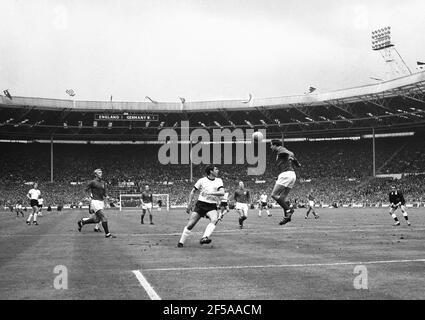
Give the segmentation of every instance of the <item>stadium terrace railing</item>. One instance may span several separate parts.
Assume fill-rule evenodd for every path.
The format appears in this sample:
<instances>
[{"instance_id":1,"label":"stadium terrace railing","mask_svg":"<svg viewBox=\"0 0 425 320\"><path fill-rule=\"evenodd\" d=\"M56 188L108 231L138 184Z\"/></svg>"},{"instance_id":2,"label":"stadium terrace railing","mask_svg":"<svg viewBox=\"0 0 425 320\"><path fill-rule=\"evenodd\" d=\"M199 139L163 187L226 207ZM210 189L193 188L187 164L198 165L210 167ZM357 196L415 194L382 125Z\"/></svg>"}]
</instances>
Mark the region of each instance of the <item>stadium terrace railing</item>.
<instances>
[{"instance_id":1,"label":"stadium terrace railing","mask_svg":"<svg viewBox=\"0 0 425 320\"><path fill-rule=\"evenodd\" d=\"M362 101L359 97L373 97L380 94L380 98L387 97L397 96L404 90L409 93L418 92L422 93L425 89L425 71L406 76L378 83L324 93L320 93L278 97L264 98L254 98L250 101L238 100L204 101L179 103L167 102L132 102L98 101L87 101L21 97L13 97L12 100L4 96L0 96L0 105L20 107L25 106L56 110L61 109L71 109L85 111L105 111L112 112L116 111L159 112L170 112L216 110L224 109L237 110L245 110L251 108L263 107L270 108L277 107L281 108L304 104L313 105L323 105L327 102L331 101L358 102Z\"/></svg>"}]
</instances>

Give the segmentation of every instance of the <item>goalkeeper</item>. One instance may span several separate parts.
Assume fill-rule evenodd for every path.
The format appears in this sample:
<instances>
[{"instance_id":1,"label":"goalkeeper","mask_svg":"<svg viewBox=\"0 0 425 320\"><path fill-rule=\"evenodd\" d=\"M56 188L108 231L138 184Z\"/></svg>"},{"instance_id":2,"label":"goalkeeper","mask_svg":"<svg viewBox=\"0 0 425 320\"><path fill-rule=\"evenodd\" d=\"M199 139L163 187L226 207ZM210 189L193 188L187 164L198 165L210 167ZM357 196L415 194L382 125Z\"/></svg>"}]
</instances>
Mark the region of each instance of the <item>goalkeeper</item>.
<instances>
[{"instance_id":1,"label":"goalkeeper","mask_svg":"<svg viewBox=\"0 0 425 320\"><path fill-rule=\"evenodd\" d=\"M400 208L404 218L409 226L411 225L411 224L408 219L408 215L405 209L405 200L402 193L398 190L397 190L395 186L391 186L391 192L389 193L390 209L389 213L395 221L394 225L399 227L400 223L395 213L395 211L399 208Z\"/></svg>"}]
</instances>

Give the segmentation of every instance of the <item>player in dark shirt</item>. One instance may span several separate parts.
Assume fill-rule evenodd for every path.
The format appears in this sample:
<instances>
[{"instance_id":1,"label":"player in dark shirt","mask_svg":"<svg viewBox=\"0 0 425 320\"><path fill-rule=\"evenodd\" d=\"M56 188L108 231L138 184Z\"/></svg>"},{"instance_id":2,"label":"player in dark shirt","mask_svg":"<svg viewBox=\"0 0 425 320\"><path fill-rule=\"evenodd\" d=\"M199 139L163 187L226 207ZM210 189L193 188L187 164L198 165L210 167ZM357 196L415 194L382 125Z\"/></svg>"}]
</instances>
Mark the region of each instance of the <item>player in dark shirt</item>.
<instances>
[{"instance_id":1,"label":"player in dark shirt","mask_svg":"<svg viewBox=\"0 0 425 320\"><path fill-rule=\"evenodd\" d=\"M236 202L235 206L235 210L239 213L240 217L239 218L239 226L241 230L243 227L243 223L247 218L249 206L251 203L251 195L249 190L244 187L244 183L240 180L238 189L236 189L233 197Z\"/></svg>"},{"instance_id":2,"label":"player in dark shirt","mask_svg":"<svg viewBox=\"0 0 425 320\"><path fill-rule=\"evenodd\" d=\"M286 200L289 193L295 184L296 178L294 167L299 167L301 166L295 157L294 153L283 147L283 142L274 138L271 142L271 150L276 153L276 165L279 171L279 175L276 182L272 192L271 197L282 207L284 211L284 215L282 221L278 222L281 226L291 221L292 213L293 215L294 209L290 205L289 201Z\"/></svg>"},{"instance_id":3,"label":"player in dark shirt","mask_svg":"<svg viewBox=\"0 0 425 320\"><path fill-rule=\"evenodd\" d=\"M153 225L152 207L153 201L153 196L149 186L147 185L146 184L145 189L142 193L142 207L141 224L144 224L144 217L146 213L147 210L149 213L150 224Z\"/></svg>"},{"instance_id":4,"label":"player in dark shirt","mask_svg":"<svg viewBox=\"0 0 425 320\"><path fill-rule=\"evenodd\" d=\"M89 211L92 212L96 216L93 218L84 218L78 221L78 231L82 232L81 231L83 225L88 224L93 224L97 223L101 221L103 229L104 229L106 238L116 238L109 231L107 218L103 212L104 208L104 199L107 198L105 181L102 180L102 174L103 174L101 169L96 169L94 172L95 177L94 180L90 181L86 189L86 192L89 192L91 199L89 207Z\"/></svg>"},{"instance_id":5,"label":"player in dark shirt","mask_svg":"<svg viewBox=\"0 0 425 320\"><path fill-rule=\"evenodd\" d=\"M315 199L313 195L312 194L312 190L308 196L308 200L307 207L308 209L306 213L305 219L308 219L308 216L311 211L314 216L316 220L317 219L319 218L319 215L317 215L314 209Z\"/></svg>"},{"instance_id":6,"label":"player in dark shirt","mask_svg":"<svg viewBox=\"0 0 425 320\"><path fill-rule=\"evenodd\" d=\"M403 194L398 190L397 190L395 186L391 186L391 191L389 194L390 210L389 212L392 217L395 221L394 225L399 227L400 223L395 213L395 212L399 207L406 221L409 226L411 225L410 221L408 219L408 215L405 209L405 200Z\"/></svg>"}]
</instances>

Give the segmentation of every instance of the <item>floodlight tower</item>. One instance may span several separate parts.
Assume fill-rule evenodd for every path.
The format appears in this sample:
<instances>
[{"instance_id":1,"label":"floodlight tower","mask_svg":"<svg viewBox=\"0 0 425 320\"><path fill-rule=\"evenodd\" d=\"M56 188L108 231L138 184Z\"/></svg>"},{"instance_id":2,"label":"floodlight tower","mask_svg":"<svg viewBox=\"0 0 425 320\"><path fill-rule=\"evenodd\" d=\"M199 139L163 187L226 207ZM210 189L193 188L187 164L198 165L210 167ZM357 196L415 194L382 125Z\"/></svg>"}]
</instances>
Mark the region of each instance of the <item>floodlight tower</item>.
<instances>
[{"instance_id":1,"label":"floodlight tower","mask_svg":"<svg viewBox=\"0 0 425 320\"><path fill-rule=\"evenodd\" d=\"M390 26L373 31L372 32L372 49L375 51L379 51L381 55L386 63L390 68L391 72L388 76L388 78L395 78L413 74L409 68L406 64L401 56L398 52L395 47L391 42L391 30Z\"/></svg>"}]
</instances>

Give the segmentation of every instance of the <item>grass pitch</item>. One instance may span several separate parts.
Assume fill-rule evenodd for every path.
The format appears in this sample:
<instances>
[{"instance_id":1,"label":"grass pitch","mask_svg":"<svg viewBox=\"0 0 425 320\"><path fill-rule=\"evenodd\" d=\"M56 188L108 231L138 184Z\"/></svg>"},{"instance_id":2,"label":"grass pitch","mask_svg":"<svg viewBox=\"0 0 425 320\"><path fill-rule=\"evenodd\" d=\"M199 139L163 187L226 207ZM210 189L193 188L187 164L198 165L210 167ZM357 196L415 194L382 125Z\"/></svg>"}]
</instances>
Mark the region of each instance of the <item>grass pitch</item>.
<instances>
[{"instance_id":1,"label":"grass pitch","mask_svg":"<svg viewBox=\"0 0 425 320\"><path fill-rule=\"evenodd\" d=\"M183 210L154 211L154 225L150 225L146 215L144 225L140 225L140 211L107 210L111 233L117 235L117 239L105 239L103 233L93 233L93 225L84 226L82 232L78 233L76 223L79 218L87 216L86 210L69 210L47 213L38 219L40 226L26 225L24 218L16 218L14 213L0 211L0 299L178 299L191 300L206 299L277 300L300 299L425 299L424 208L409 209L409 218L413 225L409 228L398 211L401 226L395 227L386 208L341 209L317 209L321 219L304 219L305 209L296 209L292 222L284 226L277 225L282 217L282 211L274 208L272 217L258 217L258 210L250 210L244 229L238 229L238 215L232 210L218 225L213 235L211 244L201 246L199 242L208 220L202 219L194 229L184 248L176 248L177 243L188 216ZM58 274L53 271L57 265L66 266L68 289L54 289L54 281ZM367 289L355 289L354 282L358 274L353 271L359 265L365 266L367 273Z\"/></svg>"}]
</instances>

